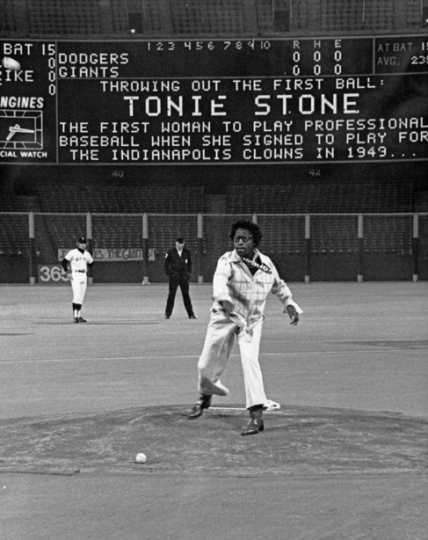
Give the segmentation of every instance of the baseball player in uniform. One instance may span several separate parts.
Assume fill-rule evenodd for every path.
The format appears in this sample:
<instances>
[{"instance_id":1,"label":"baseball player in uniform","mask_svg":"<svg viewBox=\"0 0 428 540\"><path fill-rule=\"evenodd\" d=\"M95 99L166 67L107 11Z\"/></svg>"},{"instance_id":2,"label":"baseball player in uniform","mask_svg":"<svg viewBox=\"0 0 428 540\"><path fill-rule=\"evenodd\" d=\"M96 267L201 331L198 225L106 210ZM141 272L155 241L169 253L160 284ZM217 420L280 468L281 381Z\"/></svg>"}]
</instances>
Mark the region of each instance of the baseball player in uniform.
<instances>
[{"instance_id":1,"label":"baseball player in uniform","mask_svg":"<svg viewBox=\"0 0 428 540\"><path fill-rule=\"evenodd\" d=\"M87 241L85 237L80 237L77 243L77 247L67 253L61 263L64 270L69 275L73 293L73 300L72 304L74 320L74 323L86 323L87 321L82 317L81 312L84 299L87 287L87 272L88 268L92 267L94 261L91 255L86 249L87 245Z\"/></svg>"},{"instance_id":2,"label":"baseball player in uniform","mask_svg":"<svg viewBox=\"0 0 428 540\"><path fill-rule=\"evenodd\" d=\"M213 281L213 305L203 350L198 363L198 389L201 397L187 415L191 419L197 418L203 414L203 410L210 407L212 395L226 396L229 390L221 383L220 378L227 364L235 338L239 345L245 385L246 407L250 415L248 425L242 430L242 435L255 434L264 430L262 414L268 407L259 360L259 350L267 295L272 291L284 305L284 312L290 317L292 325L296 325L303 310L293 301L291 291L279 275L272 261L256 248L262 237L259 226L251 221L240 220L231 225L230 239L234 242L235 250L226 253L219 259Z\"/></svg>"}]
</instances>

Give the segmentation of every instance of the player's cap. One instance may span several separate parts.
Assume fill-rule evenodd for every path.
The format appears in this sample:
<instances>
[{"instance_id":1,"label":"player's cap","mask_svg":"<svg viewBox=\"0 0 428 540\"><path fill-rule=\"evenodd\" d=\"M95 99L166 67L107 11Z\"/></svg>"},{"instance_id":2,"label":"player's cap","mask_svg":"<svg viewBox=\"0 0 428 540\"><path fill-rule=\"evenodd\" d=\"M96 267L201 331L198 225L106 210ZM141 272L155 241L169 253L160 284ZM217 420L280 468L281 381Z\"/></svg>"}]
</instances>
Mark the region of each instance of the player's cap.
<instances>
[{"instance_id":1,"label":"player's cap","mask_svg":"<svg viewBox=\"0 0 428 540\"><path fill-rule=\"evenodd\" d=\"M184 239L182 237L178 237L176 240L176 242L180 243L184 243Z\"/></svg>"},{"instance_id":2,"label":"player's cap","mask_svg":"<svg viewBox=\"0 0 428 540\"><path fill-rule=\"evenodd\" d=\"M87 242L87 241L86 237L83 236L79 238L78 241L79 244L86 244Z\"/></svg>"}]
</instances>

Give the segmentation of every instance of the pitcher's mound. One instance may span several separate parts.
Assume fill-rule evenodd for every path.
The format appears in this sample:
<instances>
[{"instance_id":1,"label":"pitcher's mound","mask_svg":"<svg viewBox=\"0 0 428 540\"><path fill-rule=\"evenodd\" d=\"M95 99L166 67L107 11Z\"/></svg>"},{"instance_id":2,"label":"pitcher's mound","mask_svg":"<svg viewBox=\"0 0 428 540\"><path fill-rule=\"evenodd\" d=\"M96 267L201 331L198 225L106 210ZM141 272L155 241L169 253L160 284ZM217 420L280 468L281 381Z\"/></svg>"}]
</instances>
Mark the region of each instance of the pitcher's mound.
<instances>
[{"instance_id":1,"label":"pitcher's mound","mask_svg":"<svg viewBox=\"0 0 428 540\"><path fill-rule=\"evenodd\" d=\"M246 410L211 408L195 421L187 418L188 408L181 406L147 407L89 414L45 417L41 419L25 418L0 421L0 472L25 472L59 474L72 474L79 472L194 474L199 473L225 475L290 475L340 473L365 473L428 472L428 458L426 447L428 432L428 419L408 417L393 413L375 413L343 409L286 406L277 411L265 413L265 432L243 438L240 433L249 418ZM138 452L148 456L144 464L134 462Z\"/></svg>"}]
</instances>

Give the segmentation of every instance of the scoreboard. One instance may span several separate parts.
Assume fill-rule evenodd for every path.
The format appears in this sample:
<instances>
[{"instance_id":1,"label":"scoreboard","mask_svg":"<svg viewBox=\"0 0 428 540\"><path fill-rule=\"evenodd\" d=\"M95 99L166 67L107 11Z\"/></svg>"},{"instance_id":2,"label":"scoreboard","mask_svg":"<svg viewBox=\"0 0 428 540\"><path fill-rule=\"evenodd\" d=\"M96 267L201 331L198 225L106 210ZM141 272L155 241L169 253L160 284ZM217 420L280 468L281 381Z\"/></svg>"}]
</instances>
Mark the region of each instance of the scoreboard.
<instances>
[{"instance_id":1,"label":"scoreboard","mask_svg":"<svg viewBox=\"0 0 428 540\"><path fill-rule=\"evenodd\" d=\"M428 37L420 34L371 37L239 39L93 41L73 40L1 40L0 93L0 163L14 164L123 165L197 165L377 162L419 161L428 159Z\"/></svg>"}]
</instances>

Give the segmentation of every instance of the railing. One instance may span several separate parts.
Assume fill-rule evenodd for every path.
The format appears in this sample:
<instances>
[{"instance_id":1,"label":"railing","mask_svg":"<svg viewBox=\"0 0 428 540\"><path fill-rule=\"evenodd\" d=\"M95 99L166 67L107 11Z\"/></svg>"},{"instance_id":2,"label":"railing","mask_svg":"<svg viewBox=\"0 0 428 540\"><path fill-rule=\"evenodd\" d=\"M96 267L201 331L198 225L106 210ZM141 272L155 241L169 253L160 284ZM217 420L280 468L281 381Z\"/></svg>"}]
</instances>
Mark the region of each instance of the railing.
<instances>
[{"instance_id":1,"label":"railing","mask_svg":"<svg viewBox=\"0 0 428 540\"><path fill-rule=\"evenodd\" d=\"M291 260L297 261L301 277L308 283L313 279L314 268L328 257L336 257L330 264L340 264L349 259L357 281L363 281L368 261L386 259L391 264L403 258L412 266L412 280L418 281L421 267L425 268L428 257L428 213L358 214L169 214L149 213L141 214L63 213L0 213L0 262L20 255L29 269L31 283L36 282L39 265L58 265L67 250L74 248L78 237L85 235L98 262L139 261L143 270L143 281L148 283L159 270L164 253L173 246L177 237L181 235L194 255L199 283L210 277L218 257L230 249L229 230L231 222L243 218L259 223L264 234L259 248L282 266Z\"/></svg>"}]
</instances>

